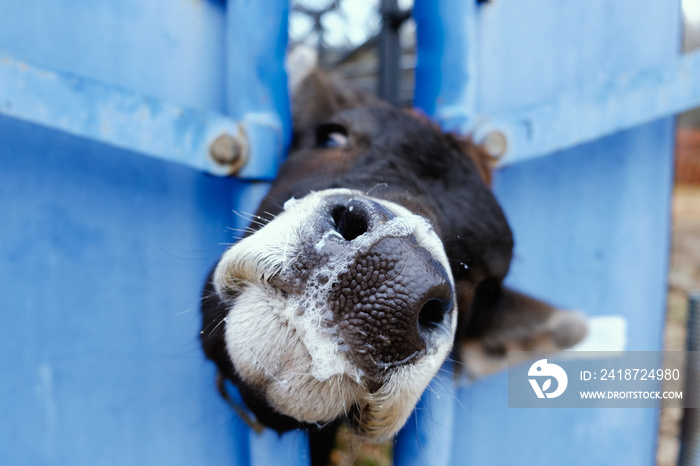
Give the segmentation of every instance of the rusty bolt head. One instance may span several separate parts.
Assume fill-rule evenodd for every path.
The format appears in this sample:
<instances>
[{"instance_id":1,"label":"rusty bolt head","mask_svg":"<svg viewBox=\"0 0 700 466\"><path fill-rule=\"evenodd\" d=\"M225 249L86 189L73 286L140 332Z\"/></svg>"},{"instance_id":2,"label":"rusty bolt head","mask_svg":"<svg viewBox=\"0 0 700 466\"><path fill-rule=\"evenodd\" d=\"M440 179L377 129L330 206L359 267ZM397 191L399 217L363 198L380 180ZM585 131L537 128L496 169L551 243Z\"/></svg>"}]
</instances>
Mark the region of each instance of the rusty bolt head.
<instances>
[{"instance_id":1,"label":"rusty bolt head","mask_svg":"<svg viewBox=\"0 0 700 466\"><path fill-rule=\"evenodd\" d=\"M499 158L503 156L507 151L507 141L506 137L502 132L496 131L491 131L484 137L482 145L489 154L495 157Z\"/></svg>"},{"instance_id":2,"label":"rusty bolt head","mask_svg":"<svg viewBox=\"0 0 700 466\"><path fill-rule=\"evenodd\" d=\"M247 157L245 148L241 141L227 134L222 134L213 141L210 147L210 154L213 160L220 165L228 167L230 174L235 174L245 165Z\"/></svg>"}]
</instances>

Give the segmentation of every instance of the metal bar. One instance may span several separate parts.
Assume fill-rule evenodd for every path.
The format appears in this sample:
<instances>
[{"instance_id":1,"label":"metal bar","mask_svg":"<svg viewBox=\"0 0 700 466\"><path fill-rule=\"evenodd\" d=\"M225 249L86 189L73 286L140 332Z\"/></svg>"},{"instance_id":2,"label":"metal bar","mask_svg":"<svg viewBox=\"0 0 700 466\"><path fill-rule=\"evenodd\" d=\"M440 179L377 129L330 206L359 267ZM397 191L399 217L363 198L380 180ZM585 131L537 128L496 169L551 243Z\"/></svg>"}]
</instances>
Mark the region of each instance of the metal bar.
<instances>
[{"instance_id":1,"label":"metal bar","mask_svg":"<svg viewBox=\"0 0 700 466\"><path fill-rule=\"evenodd\" d=\"M178 163L217 175L237 174L240 178L272 179L285 152L290 132L289 101L283 63L287 44L288 3L279 0L277 7L249 0L235 0L227 4L227 112L232 118L217 113L185 108L147 95L114 87L78 76L42 69L9 57L0 57L0 113L15 118L160 159Z\"/></svg>"},{"instance_id":2,"label":"metal bar","mask_svg":"<svg viewBox=\"0 0 700 466\"><path fill-rule=\"evenodd\" d=\"M417 59L415 75L416 80L414 105L424 110L427 114L437 118L441 123L456 126L466 124L474 112L476 85L474 78L475 57L472 51L475 41L477 6L475 1L451 0L415 0L413 13L417 29Z\"/></svg>"},{"instance_id":3,"label":"metal bar","mask_svg":"<svg viewBox=\"0 0 700 466\"><path fill-rule=\"evenodd\" d=\"M93 81L70 75L45 70L4 56L0 60L0 113L15 118L160 159L179 163L216 174L227 174L228 169L215 163L208 154L212 142L222 134L228 134L236 138L241 136L238 125L233 121L219 114L188 109L137 93L118 89Z\"/></svg>"},{"instance_id":4,"label":"metal bar","mask_svg":"<svg viewBox=\"0 0 700 466\"><path fill-rule=\"evenodd\" d=\"M378 95L383 99L398 106L400 98L399 94L400 78L400 65L401 49L399 37L399 28L408 15L402 13L398 6L397 0L382 0L381 5L382 24L379 37L379 68Z\"/></svg>"},{"instance_id":5,"label":"metal bar","mask_svg":"<svg viewBox=\"0 0 700 466\"><path fill-rule=\"evenodd\" d=\"M262 2L255 0L228 0L226 8L226 71L226 111L235 120L247 122L246 133L252 156L246 168L252 172L274 176L280 163L284 156L290 139L291 123L286 73L284 67L284 61L288 39L289 1L277 0L273 2Z\"/></svg>"},{"instance_id":6,"label":"metal bar","mask_svg":"<svg viewBox=\"0 0 700 466\"><path fill-rule=\"evenodd\" d=\"M215 162L210 153L215 141L221 142L221 136L240 145L240 149L254 154L250 161L237 175L244 178L272 178L276 169L275 163L266 166L263 155L272 143L260 139L271 131L279 131L278 121L264 113L247 112L239 123L218 113L189 109L138 93L120 89L80 77L46 70L3 56L0 60L0 113L15 118L159 159L181 164L217 175L231 174L231 167ZM277 159L281 151L281 137L274 148Z\"/></svg>"},{"instance_id":7,"label":"metal bar","mask_svg":"<svg viewBox=\"0 0 700 466\"><path fill-rule=\"evenodd\" d=\"M223 134L229 135L251 154L250 160L238 175L244 178L272 178L284 153L289 132L289 113L284 71L281 64L282 38L268 38L268 44L279 57L273 64L253 66L254 61L240 50L232 51L229 83L236 83L247 92L236 92L236 86L229 84L228 110L241 124L216 113L188 109L133 92L122 90L75 76L44 70L10 58L0 58L0 113L72 134L217 174L228 174L231 170L214 162L209 155L212 143ZM442 50L446 35L439 31L427 32L422 25L418 33L429 37L419 42L419 65L416 71L418 82L415 103L430 113L436 113L436 102L452 102L441 106L437 117L448 128L473 133L476 140L502 151L502 165L536 157L644 123L700 105L700 51L681 56L672 66L629 73L612 80L560 95L556 99L502 115L473 117L473 99L469 98L470 92L468 67L453 69L439 81L432 72L430 79L421 76L443 52L450 55L467 52L466 39L449 42L464 45ZM428 14L441 14L433 2L416 1L417 20L421 26ZM426 42L432 42L437 52L421 52ZM454 75L461 75L460 85L447 85ZM234 43L239 33L231 33L230 42ZM265 78L252 76L256 71Z\"/></svg>"},{"instance_id":8,"label":"metal bar","mask_svg":"<svg viewBox=\"0 0 700 466\"><path fill-rule=\"evenodd\" d=\"M224 1L164 0L105 0L97 2L79 2L56 0L0 0L0 56L5 55L53 70L69 72L74 75L148 95L186 107L210 110L222 113L224 108Z\"/></svg>"},{"instance_id":9,"label":"metal bar","mask_svg":"<svg viewBox=\"0 0 700 466\"><path fill-rule=\"evenodd\" d=\"M261 2L257 0L228 0L226 8L226 72L226 110L231 117L237 120L256 122L246 131L247 141L255 150L251 163L255 165L256 170L274 175L286 152L291 133L290 105L284 61L288 39L288 26L289 4L288 0ZM266 429L259 435L251 429L248 434L248 446L251 465L308 465L310 460L308 435L300 431L292 431L281 436L270 429ZM253 213L252 199L260 199L266 189L256 191L256 185L249 185L237 194L236 204Z\"/></svg>"},{"instance_id":10,"label":"metal bar","mask_svg":"<svg viewBox=\"0 0 700 466\"><path fill-rule=\"evenodd\" d=\"M573 146L693 108L700 105L700 50L679 57L673 65L659 68L631 72L617 77L613 80L600 83L560 95L551 101L502 115L484 116L473 118L461 126L460 130L474 135L476 142L496 143L495 155L502 156L500 163L504 165L530 159Z\"/></svg>"},{"instance_id":11,"label":"metal bar","mask_svg":"<svg viewBox=\"0 0 700 466\"><path fill-rule=\"evenodd\" d=\"M511 26L519 24L517 18L504 12L513 10L474 1L461 2L456 0L415 0L414 17L417 23L418 53L414 104L439 121L444 129L472 134L477 142L484 143L493 154L502 158L501 163L508 164L541 156L692 108L700 104L700 59L698 51L686 55L654 62L665 64L657 68L642 69L636 64L626 70L621 68L601 80L589 79L586 87L570 87L568 91L550 96L523 107L502 106L494 112L493 86L492 82L477 82L475 59L482 60L479 71L494 60L492 52L508 45L521 51L510 42L495 40L493 30L484 30L484 22L492 27L498 24ZM529 83L531 88L540 89L545 86L532 86L531 80L537 73L523 75L523 65L515 60L519 65L517 76ZM507 84L514 87L503 89L502 94L509 94L517 85L511 80L500 80L494 76L501 87ZM555 72L551 70L543 75L558 84L566 82L568 78L552 78ZM660 20L672 15L675 9L669 8ZM650 17L651 4L646 10L647 22ZM561 27L552 27L552 31L561 33ZM553 53L557 47L550 47L546 53ZM490 55L474 56L485 52L485 47ZM492 98L485 102L487 93Z\"/></svg>"}]
</instances>

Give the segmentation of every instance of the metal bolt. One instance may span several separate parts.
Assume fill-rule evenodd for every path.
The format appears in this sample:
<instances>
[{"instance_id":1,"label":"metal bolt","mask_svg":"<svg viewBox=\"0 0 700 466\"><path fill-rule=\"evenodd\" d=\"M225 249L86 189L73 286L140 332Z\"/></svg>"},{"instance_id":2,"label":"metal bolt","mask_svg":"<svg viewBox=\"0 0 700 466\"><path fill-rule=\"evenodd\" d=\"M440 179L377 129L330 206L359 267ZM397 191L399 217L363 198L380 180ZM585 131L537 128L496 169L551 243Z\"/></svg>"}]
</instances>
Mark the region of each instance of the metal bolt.
<instances>
[{"instance_id":1,"label":"metal bolt","mask_svg":"<svg viewBox=\"0 0 700 466\"><path fill-rule=\"evenodd\" d=\"M502 132L496 131L490 131L484 138L482 144L485 150L491 155L498 158L502 157L507 151L507 141L506 137Z\"/></svg>"},{"instance_id":2,"label":"metal bolt","mask_svg":"<svg viewBox=\"0 0 700 466\"><path fill-rule=\"evenodd\" d=\"M233 137L228 134L222 134L213 141L210 147L210 155L215 162L221 165L228 167L230 174L235 174L244 166L247 161L247 152L245 144L238 138Z\"/></svg>"}]
</instances>

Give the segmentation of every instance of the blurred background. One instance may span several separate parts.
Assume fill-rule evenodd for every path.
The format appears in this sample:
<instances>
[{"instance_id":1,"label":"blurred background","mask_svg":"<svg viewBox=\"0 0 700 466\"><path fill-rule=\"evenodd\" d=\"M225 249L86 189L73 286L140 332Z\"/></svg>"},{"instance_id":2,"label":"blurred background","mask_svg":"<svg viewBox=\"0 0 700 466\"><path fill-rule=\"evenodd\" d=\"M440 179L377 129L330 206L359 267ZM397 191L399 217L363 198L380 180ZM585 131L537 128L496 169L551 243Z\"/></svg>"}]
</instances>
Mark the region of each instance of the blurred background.
<instances>
[{"instance_id":1,"label":"blurred background","mask_svg":"<svg viewBox=\"0 0 700 466\"><path fill-rule=\"evenodd\" d=\"M700 107L679 115L677 120L675 178L673 201L672 242L670 263L667 317L665 335L665 349L672 351L681 351L686 349L689 293L700 290ZM679 409L667 409L662 411L659 442L658 464L668 466L676 464L680 446L679 441L683 410ZM700 2L691 0L683 0L683 51L688 52L700 48Z\"/></svg>"}]
</instances>

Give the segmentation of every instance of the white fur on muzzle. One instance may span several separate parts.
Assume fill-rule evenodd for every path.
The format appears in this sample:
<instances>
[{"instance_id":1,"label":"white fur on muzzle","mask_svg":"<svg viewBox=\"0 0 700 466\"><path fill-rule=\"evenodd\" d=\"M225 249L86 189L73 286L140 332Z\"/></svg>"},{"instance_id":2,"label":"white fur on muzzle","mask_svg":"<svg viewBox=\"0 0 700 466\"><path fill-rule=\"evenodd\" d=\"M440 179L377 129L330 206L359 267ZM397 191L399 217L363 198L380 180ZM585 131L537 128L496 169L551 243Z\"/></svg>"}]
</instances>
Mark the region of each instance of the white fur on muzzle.
<instances>
[{"instance_id":1,"label":"white fur on muzzle","mask_svg":"<svg viewBox=\"0 0 700 466\"><path fill-rule=\"evenodd\" d=\"M336 318L328 305L332 284L337 282L357 256L384 238L412 236L447 272L453 290L454 282L442 243L427 220L394 203L369 197L358 191L335 189L312 193L299 200L293 199L286 202L282 213L255 233L232 246L223 256L214 273L214 283L217 294L229 307L224 324L227 350L236 370L242 379L260 392L275 410L303 422L322 424L348 414L355 406L357 431L371 440L380 441L391 437L402 427L419 398L450 352L457 322L456 305L450 312L444 331L431 335L425 353L407 363L389 368L383 376L381 387L373 391L368 388L363 371L352 360L347 347L339 337ZM375 201L396 216L348 243L335 229L319 230L319 218L328 213L330 200L339 196ZM279 280L294 284L296 265L309 248L322 253L333 242L344 245L311 271L305 281L294 285L296 292L290 293L274 285Z\"/></svg>"}]
</instances>

